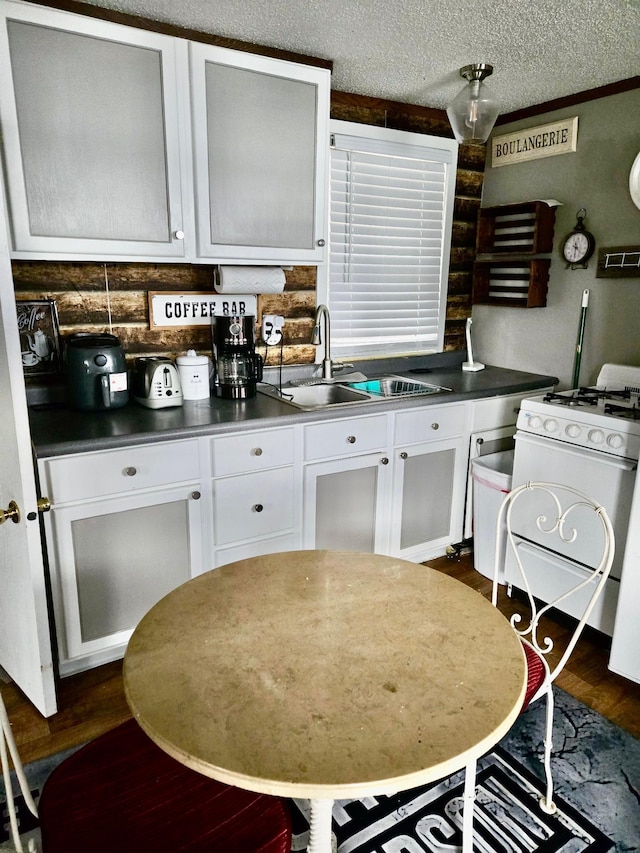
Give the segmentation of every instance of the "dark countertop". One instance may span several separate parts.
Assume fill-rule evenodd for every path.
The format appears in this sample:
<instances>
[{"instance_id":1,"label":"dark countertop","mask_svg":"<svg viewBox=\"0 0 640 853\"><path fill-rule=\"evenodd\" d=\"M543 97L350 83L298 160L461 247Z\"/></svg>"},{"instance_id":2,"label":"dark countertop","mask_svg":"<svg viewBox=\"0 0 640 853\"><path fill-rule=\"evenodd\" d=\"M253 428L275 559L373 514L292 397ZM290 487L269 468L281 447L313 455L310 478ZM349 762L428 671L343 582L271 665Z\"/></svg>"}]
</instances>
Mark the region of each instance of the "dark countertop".
<instances>
[{"instance_id":1,"label":"dark countertop","mask_svg":"<svg viewBox=\"0 0 640 853\"><path fill-rule=\"evenodd\" d=\"M368 402L305 412L261 393L249 400L233 401L213 397L207 400L187 401L180 407L151 410L132 400L122 408L109 412L76 412L62 404L45 404L30 407L29 413L32 443L38 458L240 431L248 428L257 429L372 414L379 412L442 404L529 391L534 397L536 390L557 384L555 377L488 366L479 372L462 372L460 354L444 354L439 356L388 363L358 363L355 368L370 377L383 373L392 372L451 388L451 392L424 397Z\"/></svg>"}]
</instances>

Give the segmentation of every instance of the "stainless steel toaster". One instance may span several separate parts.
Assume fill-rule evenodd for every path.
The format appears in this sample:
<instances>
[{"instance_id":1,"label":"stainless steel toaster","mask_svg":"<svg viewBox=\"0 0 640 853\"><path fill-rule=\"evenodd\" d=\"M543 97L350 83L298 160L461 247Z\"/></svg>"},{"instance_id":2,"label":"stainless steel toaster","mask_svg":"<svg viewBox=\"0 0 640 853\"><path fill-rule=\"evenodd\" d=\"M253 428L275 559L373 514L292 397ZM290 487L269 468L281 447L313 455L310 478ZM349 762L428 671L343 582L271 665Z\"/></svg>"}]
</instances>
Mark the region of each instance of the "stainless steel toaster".
<instances>
[{"instance_id":1,"label":"stainless steel toaster","mask_svg":"<svg viewBox=\"0 0 640 853\"><path fill-rule=\"evenodd\" d=\"M131 385L131 393L135 400L143 406L154 409L183 405L183 395L179 375L177 368L169 358L157 356L159 357L140 357L135 360Z\"/></svg>"}]
</instances>

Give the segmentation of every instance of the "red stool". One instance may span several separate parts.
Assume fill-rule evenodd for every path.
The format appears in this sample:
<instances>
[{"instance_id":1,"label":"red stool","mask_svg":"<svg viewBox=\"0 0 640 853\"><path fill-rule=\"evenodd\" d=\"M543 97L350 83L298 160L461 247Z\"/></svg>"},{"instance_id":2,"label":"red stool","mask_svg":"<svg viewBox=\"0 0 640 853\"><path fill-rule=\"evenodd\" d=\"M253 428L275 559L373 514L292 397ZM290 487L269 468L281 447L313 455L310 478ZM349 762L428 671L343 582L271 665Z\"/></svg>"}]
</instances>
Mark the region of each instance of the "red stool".
<instances>
[{"instance_id":1,"label":"red stool","mask_svg":"<svg viewBox=\"0 0 640 853\"><path fill-rule=\"evenodd\" d=\"M215 781L184 766L166 754L150 740L134 720L130 720L86 745L62 762L46 780L38 806L42 837L43 853L74 853L85 850L95 853L165 853L193 852L203 853L291 853L291 825L287 805L279 798L250 792Z\"/></svg>"}]
</instances>

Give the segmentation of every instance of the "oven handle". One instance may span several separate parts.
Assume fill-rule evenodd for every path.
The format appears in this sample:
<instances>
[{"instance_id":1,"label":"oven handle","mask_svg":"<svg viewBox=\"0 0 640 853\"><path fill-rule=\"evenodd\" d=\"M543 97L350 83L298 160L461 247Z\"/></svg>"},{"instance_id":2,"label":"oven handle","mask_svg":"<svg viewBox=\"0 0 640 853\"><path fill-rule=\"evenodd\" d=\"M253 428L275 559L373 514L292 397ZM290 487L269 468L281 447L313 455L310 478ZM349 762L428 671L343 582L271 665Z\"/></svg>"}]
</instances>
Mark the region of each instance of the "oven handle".
<instances>
[{"instance_id":1,"label":"oven handle","mask_svg":"<svg viewBox=\"0 0 640 853\"><path fill-rule=\"evenodd\" d=\"M562 446L562 452L568 453L574 456L581 458L589 457L595 461L627 472L636 471L638 466L637 461L615 456L599 451L594 451L588 448L578 447L556 439L550 439L529 434L517 431L515 435L516 447L518 442L530 444L549 449L559 449L558 444Z\"/></svg>"}]
</instances>

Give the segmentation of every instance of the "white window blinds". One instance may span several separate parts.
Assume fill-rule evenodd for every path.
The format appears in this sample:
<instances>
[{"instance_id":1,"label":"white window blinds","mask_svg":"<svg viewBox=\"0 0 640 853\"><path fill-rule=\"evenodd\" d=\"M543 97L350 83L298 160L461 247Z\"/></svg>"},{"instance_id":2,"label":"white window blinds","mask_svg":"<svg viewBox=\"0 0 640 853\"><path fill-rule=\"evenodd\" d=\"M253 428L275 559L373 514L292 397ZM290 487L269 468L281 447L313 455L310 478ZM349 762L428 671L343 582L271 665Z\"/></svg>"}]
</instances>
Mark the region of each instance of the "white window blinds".
<instances>
[{"instance_id":1,"label":"white window blinds","mask_svg":"<svg viewBox=\"0 0 640 853\"><path fill-rule=\"evenodd\" d=\"M333 352L342 355L371 355L442 351L457 154L455 141L334 121L333 125L358 129L358 134L332 133L331 156L330 258L326 296L331 314Z\"/></svg>"}]
</instances>

